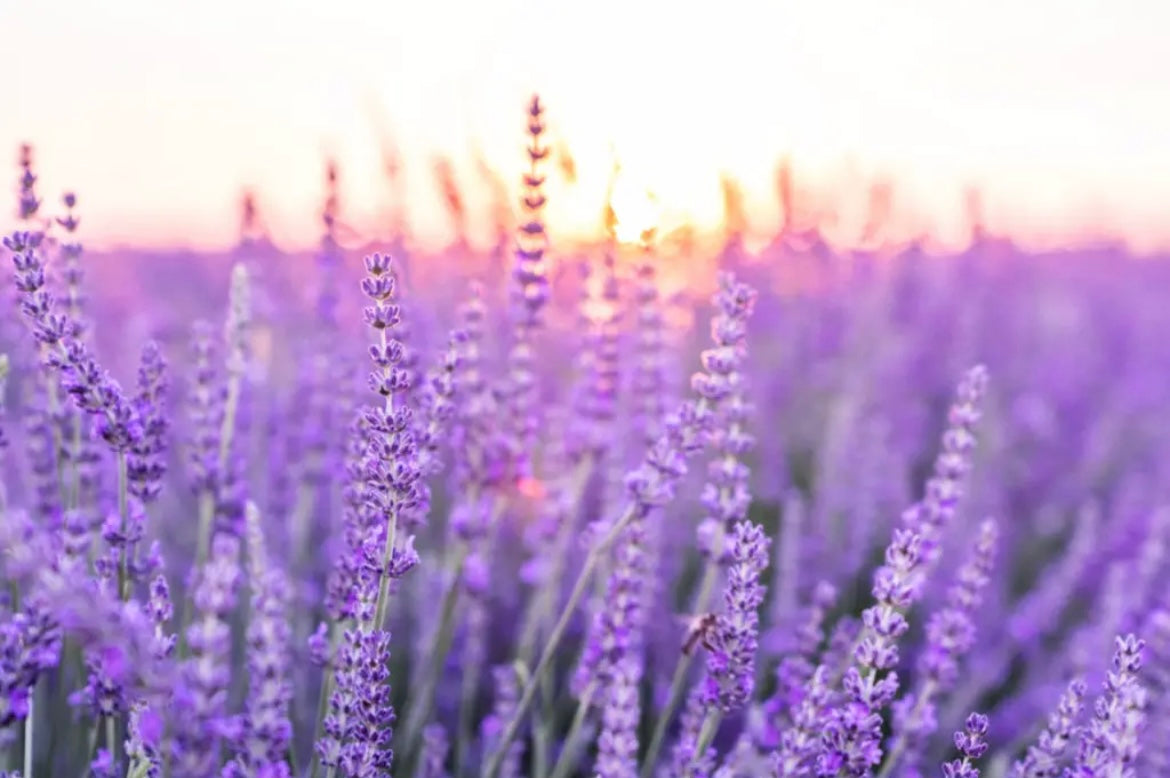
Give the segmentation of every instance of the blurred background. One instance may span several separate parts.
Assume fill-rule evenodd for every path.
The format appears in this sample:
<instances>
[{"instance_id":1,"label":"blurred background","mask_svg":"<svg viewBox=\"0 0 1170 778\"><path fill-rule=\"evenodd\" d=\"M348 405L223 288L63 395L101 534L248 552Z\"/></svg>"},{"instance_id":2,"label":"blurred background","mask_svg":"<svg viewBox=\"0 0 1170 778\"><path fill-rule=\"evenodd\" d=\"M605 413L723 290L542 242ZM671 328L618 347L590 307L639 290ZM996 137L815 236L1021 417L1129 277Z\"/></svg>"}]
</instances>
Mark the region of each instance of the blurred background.
<instances>
[{"instance_id":1,"label":"blurred background","mask_svg":"<svg viewBox=\"0 0 1170 778\"><path fill-rule=\"evenodd\" d=\"M901 242L924 236L945 248L965 245L973 220L1032 249L1122 241L1141 254L1170 247L1170 50L1164 44L1170 6L1156 0L900 0L896 2L727 0L716 5L635 0L541 3L525 0L366 1L214 0L182 5L129 0L22 3L0 2L7 99L0 113L0 150L35 142L41 193L54 203L66 188L79 192L86 246L227 248L239 239L242 192L251 191L263 231L283 250L298 251L317 242L326 159L336 159L344 223L353 235L373 239L406 230L418 247L446 245L458 228L474 246L493 244L496 225L515 203L523 161L522 105L537 90L547 103L556 167L550 183L549 229L563 241L598 234L611 167L619 160L625 209L650 208L662 231L720 232L731 221L751 246L767 243L788 211L806 227L816 224L834 245Z\"/></svg>"}]
</instances>

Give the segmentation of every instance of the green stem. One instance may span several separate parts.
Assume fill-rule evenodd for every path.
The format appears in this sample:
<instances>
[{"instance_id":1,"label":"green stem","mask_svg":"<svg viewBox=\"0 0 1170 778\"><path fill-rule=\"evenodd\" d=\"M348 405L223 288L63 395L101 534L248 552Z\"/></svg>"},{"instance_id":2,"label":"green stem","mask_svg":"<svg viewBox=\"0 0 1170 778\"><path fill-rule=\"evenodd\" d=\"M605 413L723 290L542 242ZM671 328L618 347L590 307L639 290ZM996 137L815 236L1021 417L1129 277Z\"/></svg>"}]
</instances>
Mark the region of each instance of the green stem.
<instances>
[{"instance_id":1,"label":"green stem","mask_svg":"<svg viewBox=\"0 0 1170 778\"><path fill-rule=\"evenodd\" d=\"M396 508L389 518L385 545L382 558L382 568L379 574L379 588L372 628L380 629L385 623L389 602L390 576L386 574L386 569L391 562L397 535L397 513Z\"/></svg>"},{"instance_id":2,"label":"green stem","mask_svg":"<svg viewBox=\"0 0 1170 778\"><path fill-rule=\"evenodd\" d=\"M332 692L334 679L333 662L337 652L339 642L344 631L337 623L330 623L330 647L329 662L324 669L313 740L314 744L319 741L323 733L324 721L328 711L329 702ZM319 775L320 765L320 759L314 747L311 762L310 775L315 778Z\"/></svg>"},{"instance_id":3,"label":"green stem","mask_svg":"<svg viewBox=\"0 0 1170 778\"><path fill-rule=\"evenodd\" d=\"M66 508L75 509L79 507L81 487L80 478L80 465L78 458L81 449L82 427L82 415L78 413L73 416L72 443L72 455L71 460L69 498Z\"/></svg>"},{"instance_id":4,"label":"green stem","mask_svg":"<svg viewBox=\"0 0 1170 778\"><path fill-rule=\"evenodd\" d=\"M532 673L532 679L526 684L513 714L503 732L483 774L483 778L495 778L502 765L508 747L517 735L525 714L532 703L538 686L537 681L549 666L576 610L591 580L592 574L608 549L634 517L637 507L631 506L594 548L588 554L567 602Z\"/></svg>"},{"instance_id":5,"label":"green stem","mask_svg":"<svg viewBox=\"0 0 1170 778\"><path fill-rule=\"evenodd\" d=\"M125 450L118 450L117 455L117 499L120 522L120 529L123 539L128 536L129 515L128 502L128 469L127 456ZM129 553L130 549L127 547L122 550L118 574L118 588L119 596L122 601L128 601L130 592L129 567Z\"/></svg>"},{"instance_id":6,"label":"green stem","mask_svg":"<svg viewBox=\"0 0 1170 778\"><path fill-rule=\"evenodd\" d=\"M461 589L461 576L463 565L468 555L467 545L461 542L454 557L453 575L442 602L440 619L429 661L417 687L410 690L409 699L413 702L404 728L402 742L409 757L416 750L413 746L421 740L419 736L430 715L435 691L440 675L453 641L455 615Z\"/></svg>"},{"instance_id":7,"label":"green stem","mask_svg":"<svg viewBox=\"0 0 1170 778\"><path fill-rule=\"evenodd\" d=\"M23 771L22 775L28 778L33 778L34 734L35 719L34 694L29 697L27 716L25 720L24 737Z\"/></svg>"},{"instance_id":8,"label":"green stem","mask_svg":"<svg viewBox=\"0 0 1170 778\"><path fill-rule=\"evenodd\" d=\"M683 653L676 664L666 704L659 713L653 734L645 755L640 778L650 778L654 769L673 715L682 700L689 671L694 657L694 653ZM719 567L715 555L707 564L694 605L694 610L700 613L705 612L709 606L718 577Z\"/></svg>"},{"instance_id":9,"label":"green stem","mask_svg":"<svg viewBox=\"0 0 1170 778\"><path fill-rule=\"evenodd\" d=\"M581 735L596 689L595 683L590 683L578 703L572 722L564 740L564 745L551 773L550 778L566 778L569 772L575 764Z\"/></svg>"},{"instance_id":10,"label":"green stem","mask_svg":"<svg viewBox=\"0 0 1170 778\"><path fill-rule=\"evenodd\" d=\"M521 638L517 655L526 664L530 663L541 631L546 624L560 591L559 584L540 586L535 596L527 600L522 623ZM558 530L552 557L552 567L545 581L559 583L567 556L565 549L576 528L573 522L566 519ZM571 490L567 504L578 506L594 467L594 458L589 456L582 459L572 474Z\"/></svg>"},{"instance_id":11,"label":"green stem","mask_svg":"<svg viewBox=\"0 0 1170 778\"><path fill-rule=\"evenodd\" d=\"M540 709L537 713L533 734L533 778L546 778L548 771L549 753L551 742L551 728L555 714L555 702L553 698L552 681L550 677L553 673L547 672L537 678L540 694Z\"/></svg>"},{"instance_id":12,"label":"green stem","mask_svg":"<svg viewBox=\"0 0 1170 778\"><path fill-rule=\"evenodd\" d=\"M718 709L713 709L706 716L696 740L694 752L691 763L687 767L683 778L691 778L694 774L694 768L703 757L714 738L722 720L722 712Z\"/></svg>"},{"instance_id":13,"label":"green stem","mask_svg":"<svg viewBox=\"0 0 1170 778\"><path fill-rule=\"evenodd\" d=\"M462 678L460 703L458 714L458 736L456 741L455 752L454 778L463 778L467 757L467 750L470 745L472 737L472 721L475 700L482 663L477 661L472 667L465 667ZM469 636L471 640L482 639L482 636Z\"/></svg>"},{"instance_id":14,"label":"green stem","mask_svg":"<svg viewBox=\"0 0 1170 778\"><path fill-rule=\"evenodd\" d=\"M105 720L106 742L110 755L116 762L118 753L116 732L117 728L117 722L114 716L106 716Z\"/></svg>"},{"instance_id":15,"label":"green stem","mask_svg":"<svg viewBox=\"0 0 1170 778\"><path fill-rule=\"evenodd\" d=\"M214 517L215 503L214 493L208 488L200 494L199 500L196 557L194 569L198 571L205 562L209 552L211 530ZM193 599L190 592L184 597L180 616L177 626L178 647L177 654L180 659L186 658L188 653L187 634L187 628L194 614L193 610L194 606Z\"/></svg>"},{"instance_id":16,"label":"green stem","mask_svg":"<svg viewBox=\"0 0 1170 778\"><path fill-rule=\"evenodd\" d=\"M876 778L889 778L908 747L908 740L905 734L905 730L901 730L895 737L889 749L885 760ZM935 692L936 684L934 680L927 680L918 694L907 721L915 722L925 706L929 703Z\"/></svg>"}]
</instances>

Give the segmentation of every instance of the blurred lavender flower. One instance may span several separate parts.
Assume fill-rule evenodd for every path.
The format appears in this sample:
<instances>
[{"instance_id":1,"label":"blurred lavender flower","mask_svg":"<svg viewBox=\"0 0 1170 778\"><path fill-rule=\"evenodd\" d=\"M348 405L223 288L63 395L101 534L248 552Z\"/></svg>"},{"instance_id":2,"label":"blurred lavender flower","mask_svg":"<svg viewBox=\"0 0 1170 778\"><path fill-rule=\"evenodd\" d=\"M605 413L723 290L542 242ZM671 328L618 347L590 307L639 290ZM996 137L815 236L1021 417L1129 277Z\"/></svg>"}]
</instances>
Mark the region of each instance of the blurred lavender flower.
<instances>
[{"instance_id":1,"label":"blurred lavender flower","mask_svg":"<svg viewBox=\"0 0 1170 778\"><path fill-rule=\"evenodd\" d=\"M169 428L165 404L165 398L168 386L167 375L167 364L157 343L152 341L145 346L142 353L138 376L138 390L134 403L137 415L142 425L142 435L131 448L128 463L129 492L145 505L154 501L160 492L163 478L166 472L166 439Z\"/></svg>"},{"instance_id":2,"label":"blurred lavender flower","mask_svg":"<svg viewBox=\"0 0 1170 778\"><path fill-rule=\"evenodd\" d=\"M210 558L199 571L194 596L196 618L187 630L190 655L183 663L180 684L175 690L174 707L183 714L176 716L172 764L173 774L182 778L203 778L216 772L219 761L219 749L232 734L232 723L227 711L227 695L231 677L231 634L230 618L235 607L240 578L239 558L240 546L238 540L225 533L214 538Z\"/></svg>"},{"instance_id":3,"label":"blurred lavender flower","mask_svg":"<svg viewBox=\"0 0 1170 778\"><path fill-rule=\"evenodd\" d=\"M1116 649L1111 670L1105 683L1102 695L1097 699L1092 720L1082 733L1076 757L1067 775L1079 778L1102 775L1133 776L1132 764L1140 752L1139 736L1144 722L1144 711L1147 701L1147 693L1138 680L1137 674L1142 666L1143 641L1131 634L1116 638Z\"/></svg>"}]
</instances>

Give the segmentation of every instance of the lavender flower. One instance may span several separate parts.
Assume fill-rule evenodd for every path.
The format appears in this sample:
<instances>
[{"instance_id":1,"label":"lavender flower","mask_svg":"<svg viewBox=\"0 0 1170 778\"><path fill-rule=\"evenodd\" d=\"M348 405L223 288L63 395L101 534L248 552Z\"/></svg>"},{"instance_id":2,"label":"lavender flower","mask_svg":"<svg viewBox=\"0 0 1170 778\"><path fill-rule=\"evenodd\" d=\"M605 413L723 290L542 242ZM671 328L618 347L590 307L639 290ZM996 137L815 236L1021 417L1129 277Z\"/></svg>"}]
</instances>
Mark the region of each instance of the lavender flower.
<instances>
[{"instance_id":1,"label":"lavender flower","mask_svg":"<svg viewBox=\"0 0 1170 778\"><path fill-rule=\"evenodd\" d=\"M769 541L760 526L747 520L736 523L731 533L729 553L731 561L725 595L724 610L710 639L711 647L707 663L707 677L704 703L710 706L717 706L724 712L734 711L747 703L754 689L756 655L758 648L758 610L764 600L764 590L758 580L767 566Z\"/></svg>"},{"instance_id":2,"label":"lavender flower","mask_svg":"<svg viewBox=\"0 0 1170 778\"><path fill-rule=\"evenodd\" d=\"M289 682L287 663L290 638L286 600L288 585L284 575L268 558L258 510L253 503L247 503L246 524L248 532L248 577L253 591L247 638L248 651L249 691L237 739L240 753L234 763L235 774L241 776L275 776L287 773L286 754L292 736L292 727L288 715L292 692Z\"/></svg>"},{"instance_id":3,"label":"lavender flower","mask_svg":"<svg viewBox=\"0 0 1170 778\"><path fill-rule=\"evenodd\" d=\"M836 587L826 581L822 581L814 588L811 602L805 610L805 619L795 628L795 643L792 650L782 658L776 672L776 691L764 705L764 730L758 734L759 741L757 745L763 748L774 748L786 721L802 702L816 668L814 660L824 638L824 623L826 612L837 599Z\"/></svg>"},{"instance_id":4,"label":"lavender flower","mask_svg":"<svg viewBox=\"0 0 1170 778\"><path fill-rule=\"evenodd\" d=\"M986 368L977 365L966 373L958 386L955 399L949 410L947 427L942 438L942 448L935 462L933 474L928 481L923 499L907 510L902 518L903 524L921 537L923 567L918 575L925 576L936 564L940 555L942 534L953 519L962 493L963 480L971 466L971 457L975 444L974 429L981 417L983 400L988 380Z\"/></svg>"},{"instance_id":5,"label":"lavender flower","mask_svg":"<svg viewBox=\"0 0 1170 778\"><path fill-rule=\"evenodd\" d=\"M611 668L612 677L606 688L606 697L602 715L602 726L598 741L598 753L595 769L600 778L633 778L637 775L638 731L641 710L638 685L641 678L640 656L622 655Z\"/></svg>"},{"instance_id":6,"label":"lavender flower","mask_svg":"<svg viewBox=\"0 0 1170 778\"><path fill-rule=\"evenodd\" d=\"M931 616L926 628L927 640L918 660L919 684L895 706L896 732L881 774L889 776L900 759L912 769L916 769L923 740L933 732L937 726L934 709L936 696L950 690L958 675L960 661L975 643L974 611L982 601L982 592L989 580L999 533L997 524L991 519L981 525L978 537L969 559L960 569L947 595L945 608Z\"/></svg>"},{"instance_id":7,"label":"lavender flower","mask_svg":"<svg viewBox=\"0 0 1170 778\"><path fill-rule=\"evenodd\" d=\"M444 727L439 724L432 724L425 728L423 734L423 748L420 760L420 778L447 778L448 774L445 769L449 748L449 741Z\"/></svg>"},{"instance_id":8,"label":"lavender flower","mask_svg":"<svg viewBox=\"0 0 1170 778\"><path fill-rule=\"evenodd\" d=\"M848 667L843 680L847 700L827 716L817 774L824 776L841 775L864 776L881 761L881 713L897 693L898 679L894 669L899 662L898 641L909 627L903 613L913 601L913 579L921 558L919 536L899 528L886 552L884 565L874 576L873 595L877 603L863 613L863 630L854 652L855 666Z\"/></svg>"},{"instance_id":9,"label":"lavender flower","mask_svg":"<svg viewBox=\"0 0 1170 778\"><path fill-rule=\"evenodd\" d=\"M1073 679L1061 697L1056 710L1048 718L1047 726L1034 745L1029 747L1024 758L1013 764L1012 778L1055 778L1060 775L1071 744L1079 730L1078 721L1084 706L1086 684L1079 679Z\"/></svg>"},{"instance_id":10,"label":"lavender flower","mask_svg":"<svg viewBox=\"0 0 1170 778\"><path fill-rule=\"evenodd\" d=\"M194 597L196 617L188 629L189 658L183 663L181 683L175 691L174 706L184 714L175 718L177 724L173 749L173 774L182 778L203 778L217 770L219 749L231 730L227 707L227 692L230 680L231 633L230 618L235 606L240 574L238 540L222 533L213 541L211 556L199 572Z\"/></svg>"},{"instance_id":11,"label":"lavender flower","mask_svg":"<svg viewBox=\"0 0 1170 778\"><path fill-rule=\"evenodd\" d=\"M542 143L544 109L537 95L529 103L529 145L527 150L530 166L524 178L526 190L522 199L525 215L519 228L515 255L516 263L513 272L513 308L515 320L515 337L508 355L508 405L513 416L511 452L517 479L531 476L531 450L533 438L539 426L535 364L535 336L542 323L541 314L549 295L544 255L548 241L541 213L546 201L543 191L544 178L540 165L549 153Z\"/></svg>"},{"instance_id":12,"label":"lavender flower","mask_svg":"<svg viewBox=\"0 0 1170 778\"><path fill-rule=\"evenodd\" d=\"M144 347L138 374L138 391L134 401L136 413L142 425L142 435L131 448L128 460L129 492L145 505L157 499L166 470L166 438L169 426L164 403L167 387L167 364L157 344L152 341Z\"/></svg>"},{"instance_id":13,"label":"lavender flower","mask_svg":"<svg viewBox=\"0 0 1170 778\"><path fill-rule=\"evenodd\" d=\"M1144 710L1147 700L1147 693L1138 680L1137 674L1142 666L1143 641L1131 634L1124 637L1117 637L1112 669L1107 678L1102 695L1097 699L1093 718L1082 735L1076 757L1071 768L1066 774L1078 778L1102 775L1128 776L1133 774L1132 764L1140 752L1139 736L1144 722Z\"/></svg>"},{"instance_id":14,"label":"lavender flower","mask_svg":"<svg viewBox=\"0 0 1170 778\"><path fill-rule=\"evenodd\" d=\"M18 216L21 221L27 221L33 219L39 210L40 202L37 198L35 191L36 176L33 172L32 153L32 146L28 144L22 144L20 148L19 164L21 169L21 175L19 181L19 205Z\"/></svg>"},{"instance_id":15,"label":"lavender flower","mask_svg":"<svg viewBox=\"0 0 1170 778\"><path fill-rule=\"evenodd\" d=\"M39 676L56 666L61 644L60 626L44 603L30 602L28 607L10 615L0 623L0 731L27 717L30 707L32 689Z\"/></svg>"},{"instance_id":16,"label":"lavender flower","mask_svg":"<svg viewBox=\"0 0 1170 778\"><path fill-rule=\"evenodd\" d=\"M980 772L973 763L984 755L988 746L985 738L989 725L988 718L982 714L972 713L966 720L963 731L955 734L955 746L961 754L960 758L944 764L942 771L944 778L979 778Z\"/></svg>"},{"instance_id":17,"label":"lavender flower","mask_svg":"<svg viewBox=\"0 0 1170 778\"><path fill-rule=\"evenodd\" d=\"M493 668L492 674L495 688L495 699L491 714L483 720L482 735L486 752L494 751L508 721L514 717L519 694L518 685L515 669L510 666L502 665ZM508 745L506 755L499 769L499 778L520 778L520 761L524 753L523 742L513 742Z\"/></svg>"}]
</instances>

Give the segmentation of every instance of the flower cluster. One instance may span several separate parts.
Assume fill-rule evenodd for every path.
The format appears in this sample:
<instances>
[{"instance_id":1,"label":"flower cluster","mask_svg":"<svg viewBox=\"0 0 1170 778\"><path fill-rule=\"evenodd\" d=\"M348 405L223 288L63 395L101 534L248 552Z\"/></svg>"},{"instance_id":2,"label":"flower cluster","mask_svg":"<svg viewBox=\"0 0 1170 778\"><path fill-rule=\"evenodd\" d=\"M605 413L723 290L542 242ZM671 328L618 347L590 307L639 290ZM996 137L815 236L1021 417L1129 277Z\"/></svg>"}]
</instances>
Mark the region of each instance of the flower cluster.
<instances>
[{"instance_id":1,"label":"flower cluster","mask_svg":"<svg viewBox=\"0 0 1170 778\"><path fill-rule=\"evenodd\" d=\"M1160 588L1170 544L1166 263L1136 262L1123 250L1066 252L1058 264L987 236L963 256L924 263L920 249L851 255L791 226L758 251L741 244L705 263L700 243L642 241L550 251L546 175L572 178L573 164L551 138L543 103L527 104L528 147L514 254L483 258L465 240L436 253L411 244L398 224L392 252L351 256L337 162L328 164L318 261L301 262L262 239L250 195L237 247L220 258L82 254L77 196L41 198L29 148L22 151L4 260L12 270L0 322L0 774L159 778L837 778L1170 776L1170 600ZM462 230L464 201L449 165L434 166Z\"/></svg>"}]
</instances>

